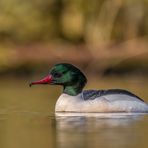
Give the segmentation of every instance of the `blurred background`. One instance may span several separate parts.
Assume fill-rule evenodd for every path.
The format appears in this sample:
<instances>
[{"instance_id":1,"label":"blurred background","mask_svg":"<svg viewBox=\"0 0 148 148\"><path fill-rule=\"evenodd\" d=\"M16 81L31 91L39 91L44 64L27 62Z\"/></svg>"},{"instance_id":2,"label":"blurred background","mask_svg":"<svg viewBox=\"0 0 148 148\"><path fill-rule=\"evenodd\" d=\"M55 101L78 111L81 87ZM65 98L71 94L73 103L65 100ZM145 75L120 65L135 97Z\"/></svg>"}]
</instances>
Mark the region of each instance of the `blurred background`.
<instances>
[{"instance_id":1,"label":"blurred background","mask_svg":"<svg viewBox=\"0 0 148 148\"><path fill-rule=\"evenodd\" d=\"M140 77L147 76L148 72L148 0L91 0L91 2L88 0L35 0L37 1L29 0L1 0L0 3L0 76L31 76L49 69L54 63L66 62L74 64L78 66L89 75L96 76L136 76Z\"/></svg>"},{"instance_id":2,"label":"blurred background","mask_svg":"<svg viewBox=\"0 0 148 148\"><path fill-rule=\"evenodd\" d=\"M88 78L88 83L85 89L100 89L117 88L129 90L143 99L148 102L148 33L148 0L56 0L0 0L0 93L0 130L1 136L0 148L28 148L32 147L41 148L62 148L71 147L88 148L93 146L94 148L103 147L116 147L121 148L125 147L144 148L148 148L147 135L147 118L130 125L125 122L133 118L128 117L128 120L119 120L124 126L119 125L113 121L112 125L110 120L82 120L84 124L77 124L77 122L68 122L68 127L62 122L62 126L57 126L61 122L56 123L54 117L54 110L56 101L63 88L49 85L45 87L41 86L37 86L29 88L29 82L40 79L46 75L51 67L57 63L66 62L76 65L85 73ZM73 130L70 132L70 125ZM133 140L128 140L130 136ZM82 126L73 126L74 124ZM92 121L91 124L86 122Z\"/></svg>"}]
</instances>

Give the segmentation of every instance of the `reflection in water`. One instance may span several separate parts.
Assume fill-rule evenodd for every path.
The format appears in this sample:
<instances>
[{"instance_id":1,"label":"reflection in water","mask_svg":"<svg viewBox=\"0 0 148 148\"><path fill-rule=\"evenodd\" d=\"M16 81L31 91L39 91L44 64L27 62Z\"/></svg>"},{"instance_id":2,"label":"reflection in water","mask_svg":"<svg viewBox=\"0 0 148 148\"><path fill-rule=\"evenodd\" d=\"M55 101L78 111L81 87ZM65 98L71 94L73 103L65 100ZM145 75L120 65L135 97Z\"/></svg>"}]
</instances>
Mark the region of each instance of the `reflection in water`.
<instances>
[{"instance_id":1,"label":"reflection in water","mask_svg":"<svg viewBox=\"0 0 148 148\"><path fill-rule=\"evenodd\" d=\"M0 148L148 148L148 116L134 115L129 114L126 116L118 114L105 114L107 115L99 114L58 114L56 116L56 121L54 114L54 105L59 94L59 90L55 87L50 87L50 94L48 87L37 87L30 89L26 83L26 79L19 80L11 79L5 78L7 79L1 79L0 98ZM122 88L127 88L137 91L137 94L143 94L143 98L147 99L148 97L147 92L148 88L146 84L147 80L146 79L138 81L134 78L127 83L123 83L123 80L117 79L118 78L114 79L99 80L99 84L93 81L89 81L92 83L88 86L91 87L92 86L105 88L116 84ZM141 83L134 83L139 82Z\"/></svg>"},{"instance_id":2,"label":"reflection in water","mask_svg":"<svg viewBox=\"0 0 148 148\"><path fill-rule=\"evenodd\" d=\"M119 147L132 146L136 145L136 140L138 137L136 133L135 132L134 123L139 120L143 117L141 114L128 114L118 113L110 114L112 113L106 114L100 114L94 113L96 114L89 113L91 114L83 113L57 113L56 116L56 122L57 144L58 148L83 148L83 147L87 148L110 147ZM132 142L131 140L132 137Z\"/></svg>"}]
</instances>

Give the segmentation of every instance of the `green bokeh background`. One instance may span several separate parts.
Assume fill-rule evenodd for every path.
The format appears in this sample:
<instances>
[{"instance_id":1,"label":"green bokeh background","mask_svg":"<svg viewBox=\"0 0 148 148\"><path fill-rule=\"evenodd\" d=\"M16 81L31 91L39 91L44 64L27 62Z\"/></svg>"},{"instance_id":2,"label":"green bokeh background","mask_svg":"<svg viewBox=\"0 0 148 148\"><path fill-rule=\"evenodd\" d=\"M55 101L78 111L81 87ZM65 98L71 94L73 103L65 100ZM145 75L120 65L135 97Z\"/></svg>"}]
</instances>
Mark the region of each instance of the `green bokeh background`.
<instances>
[{"instance_id":1,"label":"green bokeh background","mask_svg":"<svg viewBox=\"0 0 148 148\"><path fill-rule=\"evenodd\" d=\"M67 62L78 65L81 68L88 73L93 74L99 74L107 76L114 74L119 75L136 75L140 76L147 75L148 71L148 18L148 0L97 0L38 0L1 0L0 3L0 75L31 75L46 69L56 63Z\"/></svg>"}]
</instances>

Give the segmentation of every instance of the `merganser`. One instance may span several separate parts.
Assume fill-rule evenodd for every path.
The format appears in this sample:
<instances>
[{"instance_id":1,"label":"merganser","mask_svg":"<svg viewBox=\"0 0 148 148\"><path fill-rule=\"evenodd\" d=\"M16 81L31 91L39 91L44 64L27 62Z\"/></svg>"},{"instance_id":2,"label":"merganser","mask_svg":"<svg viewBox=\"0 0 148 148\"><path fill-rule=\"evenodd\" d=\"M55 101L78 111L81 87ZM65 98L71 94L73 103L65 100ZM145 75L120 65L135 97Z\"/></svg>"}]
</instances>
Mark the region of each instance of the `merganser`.
<instances>
[{"instance_id":1,"label":"merganser","mask_svg":"<svg viewBox=\"0 0 148 148\"><path fill-rule=\"evenodd\" d=\"M31 81L30 86L37 84L43 84L62 85L63 87L63 92L60 96L56 103L55 110L55 112L88 112L92 113L97 112L95 113L103 112L101 113L118 112L148 112L148 105L140 98L134 94L126 90L119 89L99 90L83 90L84 87L87 82L87 80L84 74L76 67L70 64L66 63L59 63L61 64L56 64L50 71L48 75L44 78L38 81L32 82Z\"/></svg>"}]
</instances>

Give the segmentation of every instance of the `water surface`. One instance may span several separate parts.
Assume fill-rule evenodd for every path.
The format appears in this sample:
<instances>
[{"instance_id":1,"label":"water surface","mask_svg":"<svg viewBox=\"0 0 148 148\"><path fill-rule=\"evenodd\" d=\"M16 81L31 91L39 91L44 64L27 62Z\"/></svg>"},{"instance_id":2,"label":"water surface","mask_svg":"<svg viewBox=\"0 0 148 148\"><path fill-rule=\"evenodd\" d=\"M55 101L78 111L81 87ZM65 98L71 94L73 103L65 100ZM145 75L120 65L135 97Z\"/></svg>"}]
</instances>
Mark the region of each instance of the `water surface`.
<instances>
[{"instance_id":1,"label":"water surface","mask_svg":"<svg viewBox=\"0 0 148 148\"><path fill-rule=\"evenodd\" d=\"M0 89L0 148L33 148L31 147L39 148L99 148L97 147L106 148L147 148L148 146L148 114L116 114L118 113L110 114L112 113L104 114L82 114L84 113L78 114L70 113L66 114L64 113L54 114L54 106L57 99L61 91L61 87L47 86L38 86L31 88L28 87L28 83L25 82L28 80L2 79ZM97 84L95 80L88 84L87 88L122 88L126 88L132 91L141 96L144 100L148 101L148 91L147 81L145 80L130 79L130 80L111 79L112 80L99 80Z\"/></svg>"}]
</instances>

